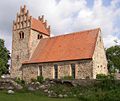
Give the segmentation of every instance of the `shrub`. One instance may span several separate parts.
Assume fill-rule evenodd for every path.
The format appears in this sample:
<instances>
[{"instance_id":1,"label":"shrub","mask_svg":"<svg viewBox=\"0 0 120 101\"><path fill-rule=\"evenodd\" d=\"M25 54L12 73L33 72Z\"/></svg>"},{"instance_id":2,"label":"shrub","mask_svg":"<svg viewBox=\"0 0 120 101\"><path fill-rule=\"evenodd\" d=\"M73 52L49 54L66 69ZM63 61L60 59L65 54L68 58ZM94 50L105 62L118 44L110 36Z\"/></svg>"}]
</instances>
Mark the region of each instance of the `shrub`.
<instances>
[{"instance_id":1,"label":"shrub","mask_svg":"<svg viewBox=\"0 0 120 101\"><path fill-rule=\"evenodd\" d=\"M66 80L72 80L75 79L71 76L65 76L61 79Z\"/></svg>"},{"instance_id":2,"label":"shrub","mask_svg":"<svg viewBox=\"0 0 120 101\"><path fill-rule=\"evenodd\" d=\"M96 78L99 79L103 80L104 79L108 79L108 76L104 74L97 74Z\"/></svg>"},{"instance_id":3,"label":"shrub","mask_svg":"<svg viewBox=\"0 0 120 101\"><path fill-rule=\"evenodd\" d=\"M108 77L108 79L114 80L115 79L115 75L113 74L109 74Z\"/></svg>"},{"instance_id":4,"label":"shrub","mask_svg":"<svg viewBox=\"0 0 120 101\"><path fill-rule=\"evenodd\" d=\"M19 84L25 84L25 81L19 78L15 78L15 82L17 82Z\"/></svg>"},{"instance_id":5,"label":"shrub","mask_svg":"<svg viewBox=\"0 0 120 101\"><path fill-rule=\"evenodd\" d=\"M41 83L43 83L44 79L43 80L43 76L37 76L37 81Z\"/></svg>"},{"instance_id":6,"label":"shrub","mask_svg":"<svg viewBox=\"0 0 120 101\"><path fill-rule=\"evenodd\" d=\"M109 80L114 80L115 78L114 74L104 75L106 74L97 74L96 78L102 80L111 79Z\"/></svg>"},{"instance_id":7,"label":"shrub","mask_svg":"<svg viewBox=\"0 0 120 101\"><path fill-rule=\"evenodd\" d=\"M15 78L15 82L20 83L20 78Z\"/></svg>"}]
</instances>

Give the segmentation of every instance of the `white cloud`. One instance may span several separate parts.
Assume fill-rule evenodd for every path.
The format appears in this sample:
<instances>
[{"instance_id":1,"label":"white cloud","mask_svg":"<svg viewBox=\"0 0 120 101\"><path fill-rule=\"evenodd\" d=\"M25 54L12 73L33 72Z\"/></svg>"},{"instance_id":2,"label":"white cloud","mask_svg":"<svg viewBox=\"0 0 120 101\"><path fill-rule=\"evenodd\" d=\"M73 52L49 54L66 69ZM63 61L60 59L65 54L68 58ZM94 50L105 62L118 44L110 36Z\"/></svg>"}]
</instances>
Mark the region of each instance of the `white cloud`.
<instances>
[{"instance_id":1,"label":"white cloud","mask_svg":"<svg viewBox=\"0 0 120 101\"><path fill-rule=\"evenodd\" d=\"M119 39L115 36L110 35L107 37L102 39L105 41L105 45L106 47L113 46L117 44L120 44L120 39ZM118 43L115 42L116 39ZM107 41L106 42L106 40L107 40Z\"/></svg>"},{"instance_id":2,"label":"white cloud","mask_svg":"<svg viewBox=\"0 0 120 101\"><path fill-rule=\"evenodd\" d=\"M58 10L57 11L58 15L60 15L58 21L60 22L53 24L56 25L58 33L63 32L77 31L85 29L90 28L100 27L102 30L102 35L104 38L105 46L108 47L112 45L115 45L114 40L115 39L119 40L115 34L120 32L119 28L116 26L115 25L115 20L120 14L120 8L118 8L116 7L119 1L117 0L118 1L113 0L111 3L111 5L105 7L103 4L103 0L95 0L94 3L93 8L88 8L86 4L85 0L81 2L78 0L75 1L77 2L74 2L66 0L66 2L63 1L63 0L56 6ZM79 6L78 8L76 4L80 5ZM72 15L77 14L74 16ZM63 13L64 15L62 15ZM65 11L65 14L64 13Z\"/></svg>"},{"instance_id":3,"label":"white cloud","mask_svg":"<svg viewBox=\"0 0 120 101\"><path fill-rule=\"evenodd\" d=\"M118 37L120 32L119 28L115 25L115 21L119 16L120 18L120 7L117 6L120 1L120 0L112 0L109 6L105 6L103 5L103 1L105 2L105 0L98 0L94 0L94 4L92 8L89 8L87 5L87 1L85 0L61 0L58 2L55 1L57 0L35 0L37 1L31 0L25 0L20 4L24 4L23 3L27 5L28 9L30 9L31 16L32 15L36 17L43 14L45 15L45 19L47 19L49 24L51 25L52 33L54 35L64 34L65 33L78 31L86 29L94 28L99 27L102 29L102 35L104 39L105 45L107 47L108 47L115 44L114 41L114 39L120 40ZM11 40L11 35L7 34L3 37L6 37L5 39L10 38ZM14 19L12 14L12 18L11 16L9 16L5 19ZM19 5L20 2L14 2L18 5ZM17 9L20 7L16 8L16 6L14 6L14 9ZM16 13L15 10L14 10L14 14ZM2 12L7 12L7 10L5 11ZM9 22L8 25L10 26ZM11 43L9 42L7 41L8 42L6 43ZM8 30L7 27L6 30ZM15 1L17 0L13 0ZM11 3L10 5L12 5ZM6 45L8 46L10 45Z\"/></svg>"}]
</instances>

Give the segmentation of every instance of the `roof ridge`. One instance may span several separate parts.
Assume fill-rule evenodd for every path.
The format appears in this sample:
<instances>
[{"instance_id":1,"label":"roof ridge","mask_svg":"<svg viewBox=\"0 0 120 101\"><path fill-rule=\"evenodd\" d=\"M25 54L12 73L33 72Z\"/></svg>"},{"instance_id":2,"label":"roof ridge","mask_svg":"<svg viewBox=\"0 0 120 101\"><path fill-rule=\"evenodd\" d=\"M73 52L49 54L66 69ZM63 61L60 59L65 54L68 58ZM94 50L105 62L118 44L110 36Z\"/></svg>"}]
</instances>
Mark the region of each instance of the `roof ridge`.
<instances>
[{"instance_id":1,"label":"roof ridge","mask_svg":"<svg viewBox=\"0 0 120 101\"><path fill-rule=\"evenodd\" d=\"M40 20L33 17L31 21L31 27L32 29L42 33L48 36L50 36L50 27L47 27L47 22L44 22Z\"/></svg>"},{"instance_id":2,"label":"roof ridge","mask_svg":"<svg viewBox=\"0 0 120 101\"><path fill-rule=\"evenodd\" d=\"M85 30L75 32L65 33L67 34L62 34L51 37L50 36L49 39L51 39L64 36L70 35L77 34L85 32L88 32L96 30L100 31L98 30L102 31L101 30L99 27L97 28ZM48 38L44 38L44 39L48 39Z\"/></svg>"},{"instance_id":3,"label":"roof ridge","mask_svg":"<svg viewBox=\"0 0 120 101\"><path fill-rule=\"evenodd\" d=\"M44 15L43 15L40 17L39 15L38 19L34 17L32 18L35 20L42 23L49 34L50 34L50 25L47 24L47 20L44 20Z\"/></svg>"}]
</instances>

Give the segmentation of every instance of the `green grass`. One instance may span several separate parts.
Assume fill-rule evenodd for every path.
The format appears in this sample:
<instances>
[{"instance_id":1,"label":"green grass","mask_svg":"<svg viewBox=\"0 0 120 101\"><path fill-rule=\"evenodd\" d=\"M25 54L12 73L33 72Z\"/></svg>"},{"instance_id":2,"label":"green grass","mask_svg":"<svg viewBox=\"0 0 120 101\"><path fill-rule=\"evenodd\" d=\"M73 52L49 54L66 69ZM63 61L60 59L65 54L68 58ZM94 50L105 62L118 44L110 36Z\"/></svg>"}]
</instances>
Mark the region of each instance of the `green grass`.
<instances>
[{"instance_id":1,"label":"green grass","mask_svg":"<svg viewBox=\"0 0 120 101\"><path fill-rule=\"evenodd\" d=\"M5 91L0 91L0 101L77 101L77 99L73 98L50 98L46 96L41 95L41 94L30 92L23 93L21 92L16 92L15 94L11 95L12 94L7 94L7 92Z\"/></svg>"},{"instance_id":2,"label":"green grass","mask_svg":"<svg viewBox=\"0 0 120 101\"><path fill-rule=\"evenodd\" d=\"M93 86L89 87L90 86L86 87L81 87L81 88L80 92L81 90L81 95L78 97L79 101L120 101L120 81L110 80L105 79L107 80L102 80L101 83L99 83L95 85L92 87Z\"/></svg>"},{"instance_id":3,"label":"green grass","mask_svg":"<svg viewBox=\"0 0 120 101\"><path fill-rule=\"evenodd\" d=\"M7 95L7 91L0 91L0 101L120 101L120 81L116 80L109 80L105 79L107 80L103 80L94 84L93 84L86 86L79 86L79 85L75 87L71 87L70 85L61 84L57 84L53 86L52 85L49 89L49 91L54 91L57 95L62 94L66 94L70 97L68 98L50 98L48 97L41 91L40 90L32 92L29 91L25 88L21 90L17 91L14 92L16 93L12 95L8 94ZM76 99L75 97L74 95L76 95Z\"/></svg>"}]
</instances>

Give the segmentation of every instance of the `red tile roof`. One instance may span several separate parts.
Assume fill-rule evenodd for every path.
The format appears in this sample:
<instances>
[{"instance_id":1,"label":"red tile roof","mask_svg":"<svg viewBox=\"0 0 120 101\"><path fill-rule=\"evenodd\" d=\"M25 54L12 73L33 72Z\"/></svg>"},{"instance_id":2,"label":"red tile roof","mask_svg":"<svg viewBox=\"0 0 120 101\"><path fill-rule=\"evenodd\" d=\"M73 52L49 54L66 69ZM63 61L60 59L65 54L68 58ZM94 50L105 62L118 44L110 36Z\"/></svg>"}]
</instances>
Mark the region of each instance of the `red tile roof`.
<instances>
[{"instance_id":1,"label":"red tile roof","mask_svg":"<svg viewBox=\"0 0 120 101\"><path fill-rule=\"evenodd\" d=\"M25 64L28 63L36 63L53 62L63 61L72 60L89 59L91 59L93 55L97 38L98 36L98 34L100 30L99 28L96 29L83 31L81 32L77 32L69 34L59 36L48 38L43 39L41 40L33 54L31 59L27 62L25 62Z\"/></svg>"},{"instance_id":2,"label":"red tile roof","mask_svg":"<svg viewBox=\"0 0 120 101\"><path fill-rule=\"evenodd\" d=\"M50 33L48 31L45 27L46 26L42 23L43 22L34 18L32 18L31 21L31 28L46 35L49 36L50 36Z\"/></svg>"}]
</instances>

